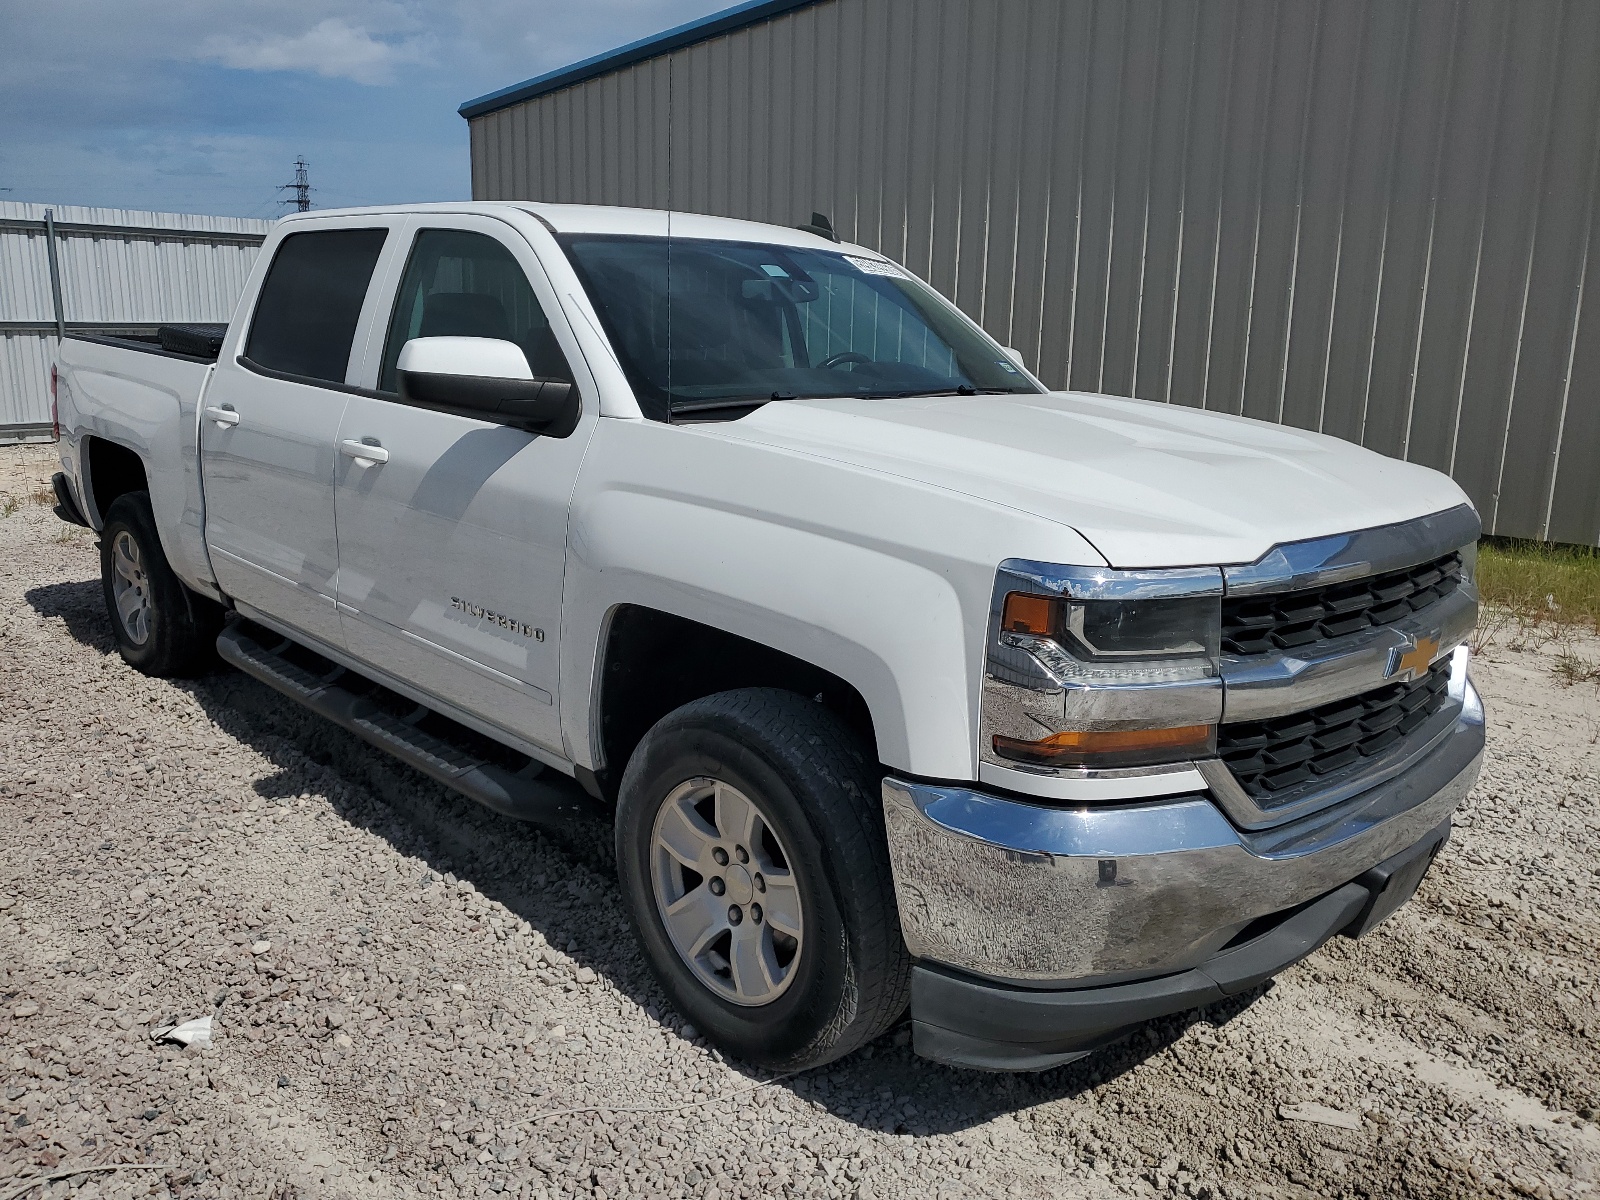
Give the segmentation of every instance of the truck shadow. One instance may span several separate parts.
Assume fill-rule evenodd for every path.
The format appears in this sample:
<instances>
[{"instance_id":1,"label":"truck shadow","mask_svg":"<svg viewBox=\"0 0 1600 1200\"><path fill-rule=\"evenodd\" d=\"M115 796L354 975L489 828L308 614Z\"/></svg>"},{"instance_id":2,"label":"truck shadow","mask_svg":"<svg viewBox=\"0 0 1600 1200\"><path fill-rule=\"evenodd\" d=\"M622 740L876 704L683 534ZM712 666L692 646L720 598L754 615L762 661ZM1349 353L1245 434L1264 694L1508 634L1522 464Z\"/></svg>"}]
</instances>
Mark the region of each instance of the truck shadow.
<instances>
[{"instance_id":1,"label":"truck shadow","mask_svg":"<svg viewBox=\"0 0 1600 1200\"><path fill-rule=\"evenodd\" d=\"M103 589L99 580L56 583L38 586L25 592L25 599L40 617L62 621L68 633L78 642L108 656L116 654L116 644L106 613Z\"/></svg>"},{"instance_id":2,"label":"truck shadow","mask_svg":"<svg viewBox=\"0 0 1600 1200\"><path fill-rule=\"evenodd\" d=\"M251 789L267 803L291 803L303 794L325 795L342 821L387 840L397 851L420 861L419 874L467 884L540 932L548 943L605 978L653 1019L681 1034L685 1029L636 951L613 874L609 825L598 819L555 832L543 831L483 809L242 674L223 669L201 678L171 682L192 696L215 724L271 763L275 773L255 780ZM1123 1040L1076 1062L1032 1075L989 1074L948 1068L917 1057L910 1048L908 1020L844 1059L775 1083L864 1130L920 1136L953 1133L1051 1101L1070 1098L1120 1077L1164 1052L1196 1024L1225 1025L1265 994L1270 983L1212 1007L1147 1023ZM24 597L40 616L60 620L73 639L109 657L116 654L98 580L50 584L29 590ZM768 1077L752 1069L752 1081Z\"/></svg>"}]
</instances>

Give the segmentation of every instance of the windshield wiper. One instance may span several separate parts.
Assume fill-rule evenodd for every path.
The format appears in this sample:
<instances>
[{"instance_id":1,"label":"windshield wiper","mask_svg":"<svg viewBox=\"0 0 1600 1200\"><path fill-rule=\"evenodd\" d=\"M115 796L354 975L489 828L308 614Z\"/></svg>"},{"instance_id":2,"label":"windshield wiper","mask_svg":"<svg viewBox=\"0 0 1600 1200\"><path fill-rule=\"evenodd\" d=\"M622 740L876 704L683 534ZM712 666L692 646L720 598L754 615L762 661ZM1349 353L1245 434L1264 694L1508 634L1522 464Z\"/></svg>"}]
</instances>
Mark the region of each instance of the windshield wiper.
<instances>
[{"instance_id":1,"label":"windshield wiper","mask_svg":"<svg viewBox=\"0 0 1600 1200\"><path fill-rule=\"evenodd\" d=\"M1000 388L979 388L964 384L954 388L940 389L924 389L890 392L871 392L863 393L864 398L879 399L932 397L953 395L966 396L1015 394L1010 389Z\"/></svg>"},{"instance_id":2,"label":"windshield wiper","mask_svg":"<svg viewBox=\"0 0 1600 1200\"><path fill-rule=\"evenodd\" d=\"M954 388L942 389L924 389L890 392L874 391L837 395L812 395L780 391L774 391L766 395L750 395L669 401L671 415L707 413L731 409L755 408L770 402L810 399L848 399L854 397L869 399L915 398L954 395L967 396L1016 394L1009 389L999 388L982 389L964 384Z\"/></svg>"},{"instance_id":3,"label":"windshield wiper","mask_svg":"<svg viewBox=\"0 0 1600 1200\"><path fill-rule=\"evenodd\" d=\"M694 400L676 400L668 402L671 413L690 413L712 411L734 408L756 407L772 401L792 400L801 398L797 393L775 391L766 395L755 395L709 398Z\"/></svg>"}]
</instances>

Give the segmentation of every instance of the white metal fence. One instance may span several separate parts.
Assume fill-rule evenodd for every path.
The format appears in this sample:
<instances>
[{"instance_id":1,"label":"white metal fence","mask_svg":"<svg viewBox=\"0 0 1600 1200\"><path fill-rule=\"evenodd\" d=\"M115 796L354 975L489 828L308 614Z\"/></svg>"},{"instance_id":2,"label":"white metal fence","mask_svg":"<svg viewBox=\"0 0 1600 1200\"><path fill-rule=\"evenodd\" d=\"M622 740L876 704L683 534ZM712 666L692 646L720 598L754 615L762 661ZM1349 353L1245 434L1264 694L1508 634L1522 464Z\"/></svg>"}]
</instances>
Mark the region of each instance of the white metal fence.
<instances>
[{"instance_id":1,"label":"white metal fence","mask_svg":"<svg viewBox=\"0 0 1600 1200\"><path fill-rule=\"evenodd\" d=\"M243 288L245 279L271 222L251 219L0 201L0 442L49 437L50 429L49 363L62 330L105 333L150 331L162 323L227 321Z\"/></svg>"}]
</instances>

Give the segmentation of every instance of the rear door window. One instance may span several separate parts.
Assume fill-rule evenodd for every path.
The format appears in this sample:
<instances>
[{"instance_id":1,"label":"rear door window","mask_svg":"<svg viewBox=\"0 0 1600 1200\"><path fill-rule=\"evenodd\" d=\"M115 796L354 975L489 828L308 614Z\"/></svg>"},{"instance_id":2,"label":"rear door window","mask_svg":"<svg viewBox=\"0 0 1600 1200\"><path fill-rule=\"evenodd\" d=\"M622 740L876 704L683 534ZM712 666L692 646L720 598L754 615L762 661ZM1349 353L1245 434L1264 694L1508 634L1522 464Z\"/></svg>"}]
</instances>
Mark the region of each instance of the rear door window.
<instances>
[{"instance_id":1,"label":"rear door window","mask_svg":"<svg viewBox=\"0 0 1600 1200\"><path fill-rule=\"evenodd\" d=\"M308 379L344 383L362 306L388 231L380 228L320 230L288 235L280 244L261 288L244 354L256 366Z\"/></svg>"},{"instance_id":2,"label":"rear door window","mask_svg":"<svg viewBox=\"0 0 1600 1200\"><path fill-rule=\"evenodd\" d=\"M378 391L398 393L397 360L405 343L418 337L460 336L510 340L522 348L534 378L572 382L572 372L521 265L506 247L488 234L456 229L424 229L418 233L398 290L380 370Z\"/></svg>"}]
</instances>

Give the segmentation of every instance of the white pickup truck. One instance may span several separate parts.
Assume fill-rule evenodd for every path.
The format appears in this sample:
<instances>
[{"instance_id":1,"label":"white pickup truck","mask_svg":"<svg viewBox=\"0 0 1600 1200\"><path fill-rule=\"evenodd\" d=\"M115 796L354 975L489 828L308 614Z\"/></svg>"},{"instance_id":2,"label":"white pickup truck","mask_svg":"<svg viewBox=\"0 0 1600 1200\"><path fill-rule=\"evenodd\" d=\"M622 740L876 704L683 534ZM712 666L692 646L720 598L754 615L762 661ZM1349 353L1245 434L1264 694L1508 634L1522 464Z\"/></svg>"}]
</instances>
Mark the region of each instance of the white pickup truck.
<instances>
[{"instance_id":1,"label":"white pickup truck","mask_svg":"<svg viewBox=\"0 0 1600 1200\"><path fill-rule=\"evenodd\" d=\"M683 1015L730 1054L771 1067L802 1068L848 1053L910 1011L917 1051L943 1063L1034 1070L1080 1057L1146 1020L1244 993L1337 934L1364 935L1409 897L1442 844L1482 759L1484 711L1467 675L1478 517L1449 478L1330 438L1208 411L1049 389L947 301L877 252L836 242L824 220L797 230L676 213L542 204L465 203L293 215L275 226L228 327L173 327L146 341L67 335L59 359L60 513L99 532L108 614L126 662L153 675L202 670L215 654L490 807L527 820L612 819L620 889L645 958Z\"/></svg>"}]
</instances>

